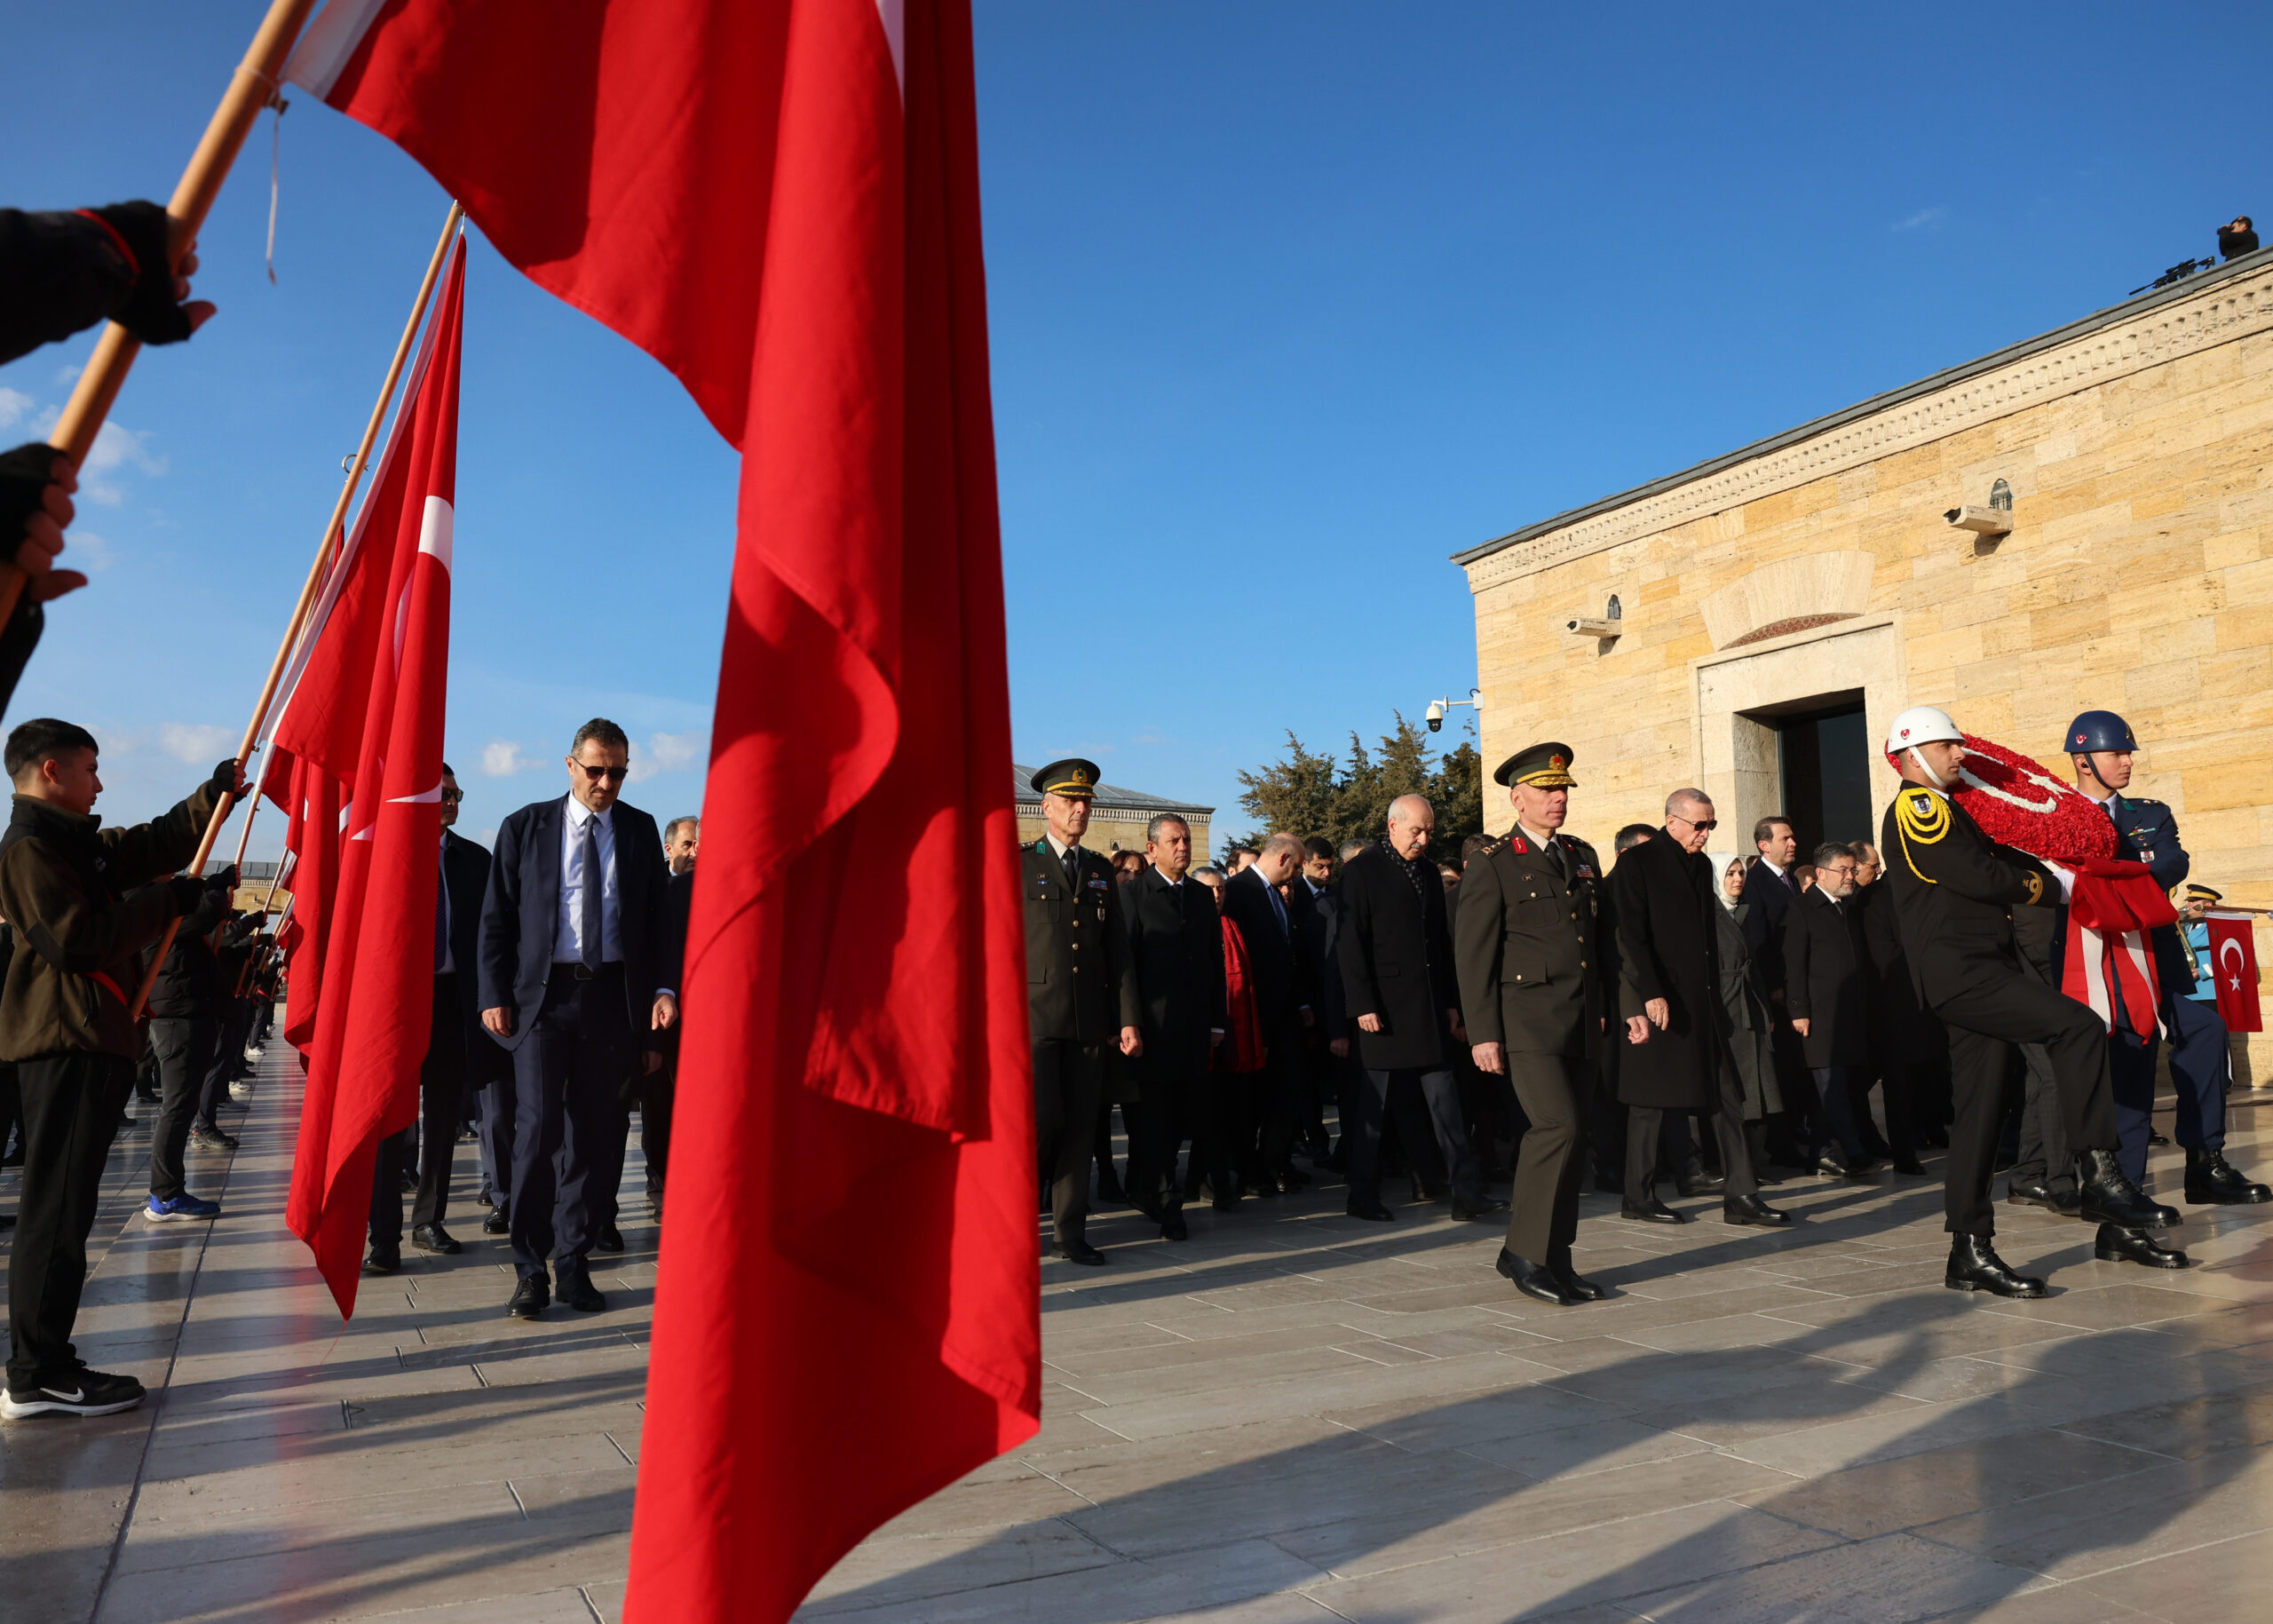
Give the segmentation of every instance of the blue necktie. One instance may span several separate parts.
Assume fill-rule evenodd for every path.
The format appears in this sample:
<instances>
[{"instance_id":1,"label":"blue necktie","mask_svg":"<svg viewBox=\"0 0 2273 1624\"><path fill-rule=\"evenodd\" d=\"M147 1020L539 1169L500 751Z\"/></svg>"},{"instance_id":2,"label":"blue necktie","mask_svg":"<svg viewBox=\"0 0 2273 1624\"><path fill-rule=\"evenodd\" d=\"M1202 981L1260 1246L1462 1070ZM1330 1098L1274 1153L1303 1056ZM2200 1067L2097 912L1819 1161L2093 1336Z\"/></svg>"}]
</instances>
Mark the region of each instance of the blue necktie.
<instances>
[{"instance_id":1,"label":"blue necktie","mask_svg":"<svg viewBox=\"0 0 2273 1624\"><path fill-rule=\"evenodd\" d=\"M450 970L448 931L448 903L446 875L438 876L434 964L437 976Z\"/></svg>"},{"instance_id":2,"label":"blue necktie","mask_svg":"<svg viewBox=\"0 0 2273 1624\"><path fill-rule=\"evenodd\" d=\"M1276 888L1265 881L1265 889L1273 907L1279 927L1283 937L1289 935L1288 917L1284 903Z\"/></svg>"},{"instance_id":3,"label":"blue necktie","mask_svg":"<svg viewBox=\"0 0 2273 1624\"><path fill-rule=\"evenodd\" d=\"M596 816L585 820L582 840L580 896L580 961L587 969L597 971L602 962L602 884Z\"/></svg>"}]
</instances>

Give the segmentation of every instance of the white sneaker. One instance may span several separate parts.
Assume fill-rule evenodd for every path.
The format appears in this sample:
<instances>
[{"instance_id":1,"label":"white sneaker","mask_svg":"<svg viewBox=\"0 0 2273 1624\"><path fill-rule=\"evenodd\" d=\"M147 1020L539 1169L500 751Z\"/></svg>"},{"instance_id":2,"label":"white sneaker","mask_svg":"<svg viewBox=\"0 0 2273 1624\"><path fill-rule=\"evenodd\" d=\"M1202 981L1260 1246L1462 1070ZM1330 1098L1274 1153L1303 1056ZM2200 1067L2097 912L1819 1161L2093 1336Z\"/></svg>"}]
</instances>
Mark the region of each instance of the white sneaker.
<instances>
[{"instance_id":1,"label":"white sneaker","mask_svg":"<svg viewBox=\"0 0 2273 1624\"><path fill-rule=\"evenodd\" d=\"M241 1104L249 1102L254 1095L254 1085L249 1081L237 1081L229 1084L228 1090L231 1099Z\"/></svg>"}]
</instances>

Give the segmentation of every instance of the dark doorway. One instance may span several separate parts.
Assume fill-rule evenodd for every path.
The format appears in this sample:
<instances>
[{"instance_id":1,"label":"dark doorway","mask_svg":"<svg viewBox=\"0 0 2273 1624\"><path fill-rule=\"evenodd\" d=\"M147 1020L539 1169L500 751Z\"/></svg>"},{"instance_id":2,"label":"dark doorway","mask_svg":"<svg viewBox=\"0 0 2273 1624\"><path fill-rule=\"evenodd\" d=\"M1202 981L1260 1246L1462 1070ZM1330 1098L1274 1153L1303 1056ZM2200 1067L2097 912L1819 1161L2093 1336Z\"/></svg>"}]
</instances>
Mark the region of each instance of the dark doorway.
<instances>
[{"instance_id":1,"label":"dark doorway","mask_svg":"<svg viewBox=\"0 0 2273 1624\"><path fill-rule=\"evenodd\" d=\"M1778 732L1785 808L1799 842L1799 862L1808 862L1813 847L1823 841L1875 841L1876 833L1871 827L1868 740L1864 707L1858 695L1832 705L1775 717L1771 720Z\"/></svg>"}]
</instances>

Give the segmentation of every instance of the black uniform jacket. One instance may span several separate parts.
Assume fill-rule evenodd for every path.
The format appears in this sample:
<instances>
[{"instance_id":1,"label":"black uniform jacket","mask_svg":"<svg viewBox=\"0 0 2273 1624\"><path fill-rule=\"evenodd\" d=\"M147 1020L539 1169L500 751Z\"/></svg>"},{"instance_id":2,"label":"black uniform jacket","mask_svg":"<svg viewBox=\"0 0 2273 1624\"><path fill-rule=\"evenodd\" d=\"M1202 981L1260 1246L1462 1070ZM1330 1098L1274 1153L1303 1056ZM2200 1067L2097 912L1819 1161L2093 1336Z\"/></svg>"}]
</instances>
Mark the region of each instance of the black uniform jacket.
<instances>
[{"instance_id":1,"label":"black uniform jacket","mask_svg":"<svg viewBox=\"0 0 2273 1624\"><path fill-rule=\"evenodd\" d=\"M1070 1041L1091 1045L1117 1038L1123 1026L1141 1026L1141 1007L1114 872L1105 857L1079 847L1079 884L1069 891L1065 867L1046 837L1022 850L1031 1039L1034 1041Z\"/></svg>"},{"instance_id":2,"label":"black uniform jacket","mask_svg":"<svg viewBox=\"0 0 2273 1624\"><path fill-rule=\"evenodd\" d=\"M1662 832L1622 853L1610 878L1620 965L1615 1026L1634 1016L1645 1016L1648 1001L1664 998L1669 1020L1662 1030L1651 1025L1646 1042L1620 1051L1618 1097L1624 1104L1664 1109L1704 1110L1715 1105L1729 1032L1720 979L1719 923L1712 861L1685 850ZM1622 1043L1623 1030L1610 1034Z\"/></svg>"},{"instance_id":3,"label":"black uniform jacket","mask_svg":"<svg viewBox=\"0 0 2273 1624\"><path fill-rule=\"evenodd\" d=\"M1931 1066L1947 1059L1947 1034L1939 1019L1922 1005L1903 946L1894 891L1884 876L1857 892L1855 900L1861 904L1864 937L1873 967L1869 990L1873 1048L1882 1058L1905 1066Z\"/></svg>"},{"instance_id":4,"label":"black uniform jacket","mask_svg":"<svg viewBox=\"0 0 2273 1624\"><path fill-rule=\"evenodd\" d=\"M1478 853L1464 871L1456 915L1454 953L1463 1017L1471 1043L1501 1042L1509 1051L1591 1058L1599 1053L1609 990L1598 940L1613 928L1598 859L1586 842L1556 834L1568 881L1561 879L1521 828Z\"/></svg>"},{"instance_id":5,"label":"black uniform jacket","mask_svg":"<svg viewBox=\"0 0 2273 1624\"><path fill-rule=\"evenodd\" d=\"M2057 878L2036 858L1992 842L1960 804L1932 788L1905 783L1882 818L1881 847L1888 866L1882 883L1890 886L1905 954L1921 1000L1930 1009L1965 987L1984 971L2019 973L2009 909L2016 906L2057 906L2061 899Z\"/></svg>"},{"instance_id":6,"label":"black uniform jacket","mask_svg":"<svg viewBox=\"0 0 2273 1624\"><path fill-rule=\"evenodd\" d=\"M1459 1007L1459 992L1445 917L1444 886L1433 863L1425 863L1417 890L1403 860L1380 844L1355 855L1342 870L1338 889L1340 917L1336 947L1346 1012L1361 1061L1370 1071L1435 1070L1449 1066L1453 1050L1446 1012ZM1383 1029L1376 1034L1356 1029L1357 1018L1368 1014L1381 1016Z\"/></svg>"},{"instance_id":7,"label":"black uniform jacket","mask_svg":"<svg viewBox=\"0 0 2273 1624\"><path fill-rule=\"evenodd\" d=\"M1251 866L1225 883L1224 915L1237 925L1248 955L1249 976L1264 1044L1272 1043L1303 1006L1311 1004L1311 989L1307 979L1303 944L1297 936L1314 912L1303 899L1286 904L1288 928L1282 931L1269 893L1271 889L1255 867Z\"/></svg>"},{"instance_id":8,"label":"black uniform jacket","mask_svg":"<svg viewBox=\"0 0 2273 1624\"><path fill-rule=\"evenodd\" d=\"M1786 1014L1794 1019L1808 1018L1810 1028L1802 1042L1810 1068L1861 1066L1870 1060L1870 983L1874 975L1865 936L1861 891L1842 904L1833 902L1818 886L1807 891L1787 912L1783 946L1787 992Z\"/></svg>"},{"instance_id":9,"label":"black uniform jacket","mask_svg":"<svg viewBox=\"0 0 2273 1624\"><path fill-rule=\"evenodd\" d=\"M1226 1030L1226 997L1221 923L1211 892L1190 876L1173 885L1157 867L1149 867L1118 891L1130 963L1139 994L1144 1052L1127 1066L1141 1087L1174 1083L1207 1072L1211 1060L1211 1032Z\"/></svg>"},{"instance_id":10,"label":"black uniform jacket","mask_svg":"<svg viewBox=\"0 0 2273 1624\"><path fill-rule=\"evenodd\" d=\"M476 955L479 1008L511 1007L516 1011L512 1034L495 1041L511 1051L523 1043L543 1008L558 930L563 871L562 836L567 795L509 813L500 828L484 899ZM619 801L611 811L632 1074L638 1074L638 1052L662 1048L661 1034L651 1028L651 1010L658 987L677 988L680 978L668 901L669 867L662 855L660 833L652 815Z\"/></svg>"}]
</instances>

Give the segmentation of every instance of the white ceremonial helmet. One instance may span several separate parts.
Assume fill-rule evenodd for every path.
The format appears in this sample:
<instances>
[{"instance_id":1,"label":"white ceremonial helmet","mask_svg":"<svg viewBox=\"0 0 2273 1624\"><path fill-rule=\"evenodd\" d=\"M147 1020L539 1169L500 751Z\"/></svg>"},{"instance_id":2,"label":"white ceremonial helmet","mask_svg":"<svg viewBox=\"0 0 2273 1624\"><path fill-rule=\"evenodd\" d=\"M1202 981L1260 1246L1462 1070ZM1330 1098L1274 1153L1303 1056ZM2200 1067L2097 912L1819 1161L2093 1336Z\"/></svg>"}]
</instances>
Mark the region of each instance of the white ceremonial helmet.
<instances>
[{"instance_id":1,"label":"white ceremonial helmet","mask_svg":"<svg viewBox=\"0 0 2273 1624\"><path fill-rule=\"evenodd\" d=\"M1930 706L1909 707L1892 718L1884 749L1889 761L1906 749L1927 777L1936 788L1945 789L1947 786L1915 749L1919 744L1935 741L1963 742L1963 734L1952 719L1944 710Z\"/></svg>"}]
</instances>

